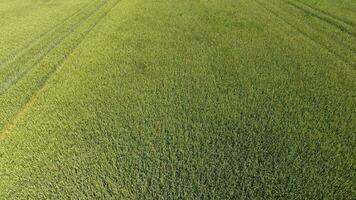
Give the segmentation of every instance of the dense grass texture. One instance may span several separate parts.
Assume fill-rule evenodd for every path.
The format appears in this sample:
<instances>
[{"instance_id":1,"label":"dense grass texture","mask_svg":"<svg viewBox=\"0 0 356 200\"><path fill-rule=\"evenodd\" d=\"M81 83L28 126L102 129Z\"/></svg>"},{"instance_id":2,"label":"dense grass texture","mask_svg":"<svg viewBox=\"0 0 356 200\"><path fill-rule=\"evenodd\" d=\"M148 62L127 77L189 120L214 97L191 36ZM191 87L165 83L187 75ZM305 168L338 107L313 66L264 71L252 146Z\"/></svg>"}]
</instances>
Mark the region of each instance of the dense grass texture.
<instances>
[{"instance_id":1,"label":"dense grass texture","mask_svg":"<svg viewBox=\"0 0 356 200\"><path fill-rule=\"evenodd\" d=\"M356 186L356 1L349 0L28 0L0 0L0 199L356 199Z\"/></svg>"}]
</instances>

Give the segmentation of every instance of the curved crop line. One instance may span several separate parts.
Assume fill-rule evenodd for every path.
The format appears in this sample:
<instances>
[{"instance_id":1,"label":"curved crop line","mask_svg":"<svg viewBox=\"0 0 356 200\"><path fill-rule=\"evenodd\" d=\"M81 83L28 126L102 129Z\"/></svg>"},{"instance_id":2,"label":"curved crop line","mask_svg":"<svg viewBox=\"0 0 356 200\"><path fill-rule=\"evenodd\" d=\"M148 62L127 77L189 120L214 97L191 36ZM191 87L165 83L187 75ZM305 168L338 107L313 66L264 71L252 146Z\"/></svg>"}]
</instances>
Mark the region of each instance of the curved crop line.
<instances>
[{"instance_id":1,"label":"curved crop line","mask_svg":"<svg viewBox=\"0 0 356 200\"><path fill-rule=\"evenodd\" d=\"M325 15L329 16L329 17L339 21L353 27L356 26L356 23L352 22L354 21L347 20L335 15L329 13L319 8L313 6L304 2L298 2L300 3L308 7L309 7L309 8L324 14Z\"/></svg>"},{"instance_id":2,"label":"curved crop line","mask_svg":"<svg viewBox=\"0 0 356 200\"><path fill-rule=\"evenodd\" d=\"M20 69L17 73L10 77L5 81L0 84L0 95L7 91L8 89L20 79L31 69L37 64L53 49L60 45L63 40L68 36L75 31L78 26L79 26L86 20L106 4L109 1L106 1L100 5L94 10L89 13L82 18L67 30L57 38L53 41L46 46L48 47L46 47L36 54L37 58L33 59L36 61L33 63L29 63L29 62Z\"/></svg>"},{"instance_id":3,"label":"curved crop line","mask_svg":"<svg viewBox=\"0 0 356 200\"><path fill-rule=\"evenodd\" d=\"M277 18L281 21L292 28L298 32L306 38L315 44L316 44L321 47L328 52L336 56L337 58L353 68L354 69L356 68L355 63L349 61L336 52L330 49L325 45L316 40L306 33L296 26L293 25L293 23L291 23L282 17L277 13L270 8L269 8L264 4L257 0L254 1L258 4L268 12L275 16Z\"/></svg>"},{"instance_id":4,"label":"curved crop line","mask_svg":"<svg viewBox=\"0 0 356 200\"><path fill-rule=\"evenodd\" d=\"M92 4L88 3L82 7L69 16L67 17L58 24L51 28L47 32L43 33L36 37L28 43L23 47L20 48L9 55L8 55L0 60L0 69L5 67L16 59L22 55L28 50L33 47L36 43L38 43L44 39L47 35L52 33L59 29L62 26L69 20L74 17L81 12L87 8Z\"/></svg>"},{"instance_id":5,"label":"curved crop line","mask_svg":"<svg viewBox=\"0 0 356 200\"><path fill-rule=\"evenodd\" d=\"M58 62L55 64L53 69L45 76L39 81L39 84L37 88L28 99L12 116L10 120L4 125L2 129L0 129L0 140L4 139L4 138L12 132L15 127L16 123L21 116L25 113L27 109L31 107L39 94L43 91L48 83L48 81L56 72L65 61L68 57L70 55L71 55L84 40L87 36L112 10L112 9L116 7L120 1L121 0L116 0L116 2L106 11L98 17L90 27L80 34L82 36L78 42L74 45L72 47L68 53Z\"/></svg>"},{"instance_id":6,"label":"curved crop line","mask_svg":"<svg viewBox=\"0 0 356 200\"><path fill-rule=\"evenodd\" d=\"M296 4L296 3L289 1L286 3L300 10L305 13L309 14L314 17L320 20L324 21L333 26L337 28L343 32L350 35L354 37L356 37L356 33L355 33L352 31L343 26L336 21L334 21L330 19L329 18L316 13L312 12L301 6Z\"/></svg>"},{"instance_id":7,"label":"curved crop line","mask_svg":"<svg viewBox=\"0 0 356 200\"><path fill-rule=\"evenodd\" d=\"M350 44L348 41L345 45L345 39L339 33L340 37L338 38L336 38L327 33L324 34L324 35L331 40L332 40L339 45L355 54L356 53L356 49L354 47L350 46ZM293 3L287 2L285 3L291 6L291 7L296 9L307 14L309 14L318 20L325 22L329 24L331 24L329 22L323 19L316 14L305 9ZM309 25L310 28L320 33L321 31L321 30L312 25ZM351 36L351 37L353 36L345 32L338 27L335 28L339 29L342 32L347 34ZM334 24L332 24L330 25L334 26ZM351 38L354 39L354 38L355 37ZM295 14L294 16L296 16Z\"/></svg>"},{"instance_id":8,"label":"curved crop line","mask_svg":"<svg viewBox=\"0 0 356 200\"><path fill-rule=\"evenodd\" d=\"M77 19L81 19L85 20L83 14L88 11L83 9L79 12L78 12L72 16L73 19L67 21L54 29L51 34L46 34L42 39L37 41L33 44L25 49L27 51L23 51L21 55L17 56L17 58L12 60L12 64L16 62L20 62L27 63L34 57L30 55L33 54L35 55L41 53L41 51L46 47L44 46L49 45L51 44L51 40L55 40L59 35L60 34L66 31L67 31L68 27L74 26L77 24L73 24ZM1 68L0 66L0 70L5 67L9 67L8 66L4 66ZM95 2L94 4L91 5L95 5ZM88 7L87 5L86 8ZM63 29L65 30L60 30ZM39 50L37 49L40 48ZM33 51L35 52L30 52Z\"/></svg>"}]
</instances>

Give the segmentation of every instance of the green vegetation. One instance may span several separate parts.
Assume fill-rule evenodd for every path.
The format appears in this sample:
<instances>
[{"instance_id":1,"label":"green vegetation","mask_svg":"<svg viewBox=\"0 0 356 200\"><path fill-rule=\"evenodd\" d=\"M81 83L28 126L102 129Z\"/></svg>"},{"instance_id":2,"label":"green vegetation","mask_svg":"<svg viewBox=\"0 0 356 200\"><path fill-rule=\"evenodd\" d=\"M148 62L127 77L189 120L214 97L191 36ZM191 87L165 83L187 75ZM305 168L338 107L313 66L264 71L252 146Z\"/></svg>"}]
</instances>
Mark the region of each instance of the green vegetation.
<instances>
[{"instance_id":1,"label":"green vegetation","mask_svg":"<svg viewBox=\"0 0 356 200\"><path fill-rule=\"evenodd\" d=\"M356 2L352 0L212 0L41 0L0 0L0 199L267 199L354 199L356 195L355 185L356 159Z\"/></svg>"}]
</instances>

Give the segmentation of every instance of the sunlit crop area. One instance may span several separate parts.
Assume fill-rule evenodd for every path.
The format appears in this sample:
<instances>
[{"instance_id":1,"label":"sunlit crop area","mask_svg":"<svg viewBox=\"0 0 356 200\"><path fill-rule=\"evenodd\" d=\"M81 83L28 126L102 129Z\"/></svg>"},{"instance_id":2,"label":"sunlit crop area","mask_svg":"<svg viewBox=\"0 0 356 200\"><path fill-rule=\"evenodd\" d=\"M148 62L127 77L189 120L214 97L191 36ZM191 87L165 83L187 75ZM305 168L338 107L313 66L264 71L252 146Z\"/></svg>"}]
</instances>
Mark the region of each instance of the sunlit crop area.
<instances>
[{"instance_id":1,"label":"sunlit crop area","mask_svg":"<svg viewBox=\"0 0 356 200\"><path fill-rule=\"evenodd\" d=\"M349 0L27 0L0 0L0 199L355 199L356 140L356 1Z\"/></svg>"}]
</instances>

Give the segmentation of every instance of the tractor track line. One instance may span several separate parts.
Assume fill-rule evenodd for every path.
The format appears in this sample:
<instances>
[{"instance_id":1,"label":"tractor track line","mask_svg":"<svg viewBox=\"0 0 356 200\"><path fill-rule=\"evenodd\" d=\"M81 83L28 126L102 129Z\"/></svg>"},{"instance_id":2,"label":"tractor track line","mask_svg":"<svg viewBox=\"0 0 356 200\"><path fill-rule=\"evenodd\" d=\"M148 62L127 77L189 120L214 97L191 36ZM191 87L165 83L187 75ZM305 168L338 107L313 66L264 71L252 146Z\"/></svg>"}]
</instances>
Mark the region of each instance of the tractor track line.
<instances>
[{"instance_id":1,"label":"tractor track line","mask_svg":"<svg viewBox=\"0 0 356 200\"><path fill-rule=\"evenodd\" d=\"M40 43L46 36L54 32L65 24L65 23L78 14L82 11L89 7L92 4L88 3L82 7L69 16L67 17L58 24L50 28L50 30L46 31L47 32L41 34L37 37L32 40L27 44L23 47L18 48L18 50L8 55L0 60L0 69L4 68L5 67L9 64L13 62L19 57L26 53L26 51L32 48L36 43Z\"/></svg>"},{"instance_id":2,"label":"tractor track line","mask_svg":"<svg viewBox=\"0 0 356 200\"><path fill-rule=\"evenodd\" d=\"M83 19L77 22L72 26L71 25L70 29L65 32L64 35L59 35L59 38L57 38L53 41L47 45L47 47L43 50L37 53L36 55L39 56L35 61L34 63L29 63L30 59L25 66L21 68L19 72L5 81L0 84L0 95L6 92L13 85L20 79L30 70L44 59L48 54L50 52L58 46L69 36L83 23L89 18L93 15L104 6L109 1L107 0L96 9L91 12L87 15L83 17Z\"/></svg>"},{"instance_id":3,"label":"tractor track line","mask_svg":"<svg viewBox=\"0 0 356 200\"><path fill-rule=\"evenodd\" d=\"M267 6L257 0L255 0L260 6L273 15L288 26L289 26L309 40L313 43L321 47L328 52L335 56L346 64L350 66L354 69L356 68L355 63L349 61L344 58L340 55L334 51L330 50L326 45L324 45L310 36L306 33L297 27L292 24L282 17L277 13L271 9L266 7Z\"/></svg>"},{"instance_id":4,"label":"tractor track line","mask_svg":"<svg viewBox=\"0 0 356 200\"><path fill-rule=\"evenodd\" d=\"M296 5L286 2L286 4L291 6L292 9L296 9L304 13L312 15L313 17L321 22L324 22L335 27L337 29L341 31L341 33L345 33L345 34L350 36L351 37L350 40L354 40L356 37L342 30L338 27L337 27L333 24L331 24L327 21L321 18L314 13L308 11L303 9ZM337 34L341 36L340 38L336 38L329 34L330 33L325 32L324 35L324 36L328 38L328 40L332 40L333 41L341 47L346 49L350 51L354 54L356 53L356 49L355 48L344 43L345 42L345 38L340 35L342 34ZM323 30L318 29L314 26L310 25L306 25L315 31L316 32L322 32ZM295 14L294 16L296 16ZM322 26L321 28L323 28ZM345 37L347 37L346 35Z\"/></svg>"},{"instance_id":5,"label":"tractor track line","mask_svg":"<svg viewBox=\"0 0 356 200\"><path fill-rule=\"evenodd\" d=\"M2 129L0 129L0 140L3 140L8 135L12 132L16 125L16 123L21 117L34 103L40 93L45 90L49 80L60 68L65 61L76 49L84 40L91 31L113 10L118 4L121 0L116 0L116 1L113 6L112 6L105 12L101 15L99 17L89 28L89 29L84 32L80 40L70 51L65 57L61 59L61 62L57 64L53 70L48 75L44 77L44 80L40 84L37 90L36 89L33 93L23 105L22 105L8 122L8 123L4 125Z\"/></svg>"},{"instance_id":6,"label":"tractor track line","mask_svg":"<svg viewBox=\"0 0 356 200\"><path fill-rule=\"evenodd\" d=\"M354 37L356 37L356 33L353 32L349 30L345 27L335 21L332 20L327 17L321 15L316 13L314 13L301 6L296 4L296 3L289 1L288 0L287 4L291 5L291 6L296 8L307 14L309 14L314 17L322 21L324 21L329 24L337 28L343 32L350 35Z\"/></svg>"},{"instance_id":7,"label":"tractor track line","mask_svg":"<svg viewBox=\"0 0 356 200\"><path fill-rule=\"evenodd\" d=\"M304 2L298 2L304 5L309 8L324 14L325 15L330 16L328 17L335 19L333 20L339 21L352 27L355 27L356 25L353 21L347 20L344 19L340 17L329 13L319 8L312 6L311 5Z\"/></svg>"}]
</instances>

